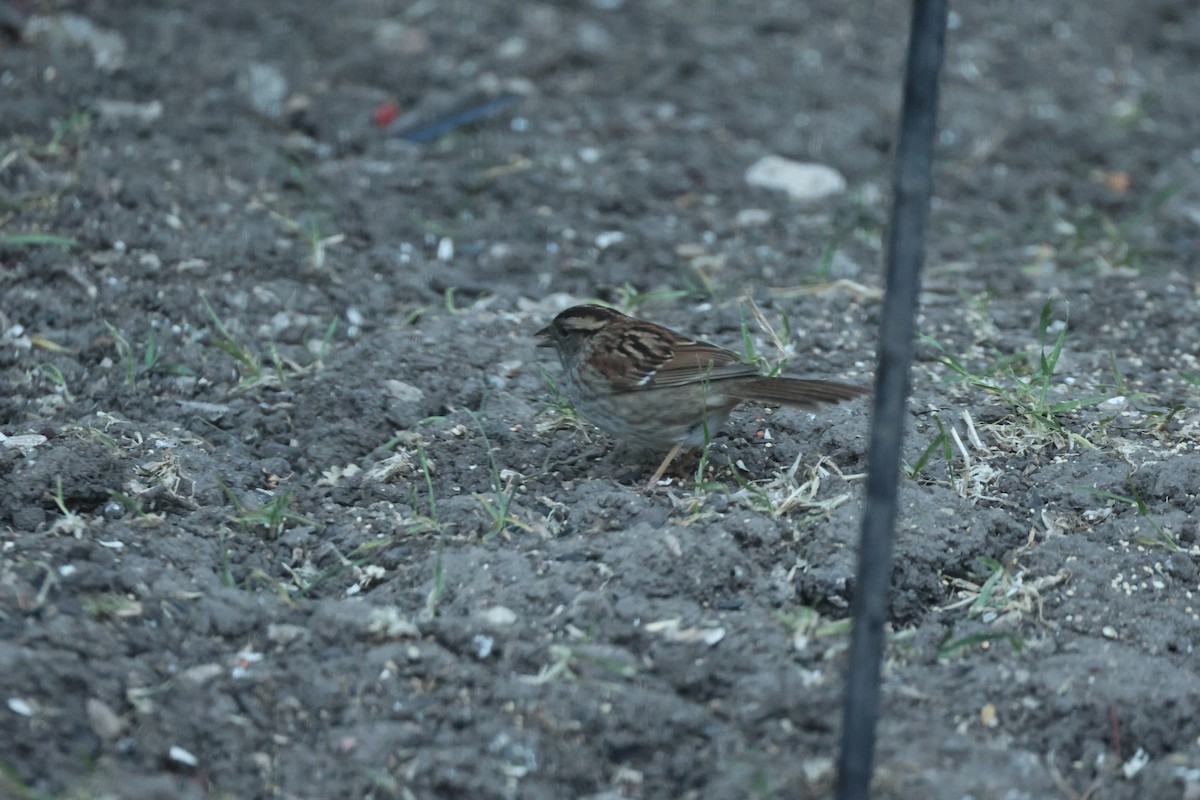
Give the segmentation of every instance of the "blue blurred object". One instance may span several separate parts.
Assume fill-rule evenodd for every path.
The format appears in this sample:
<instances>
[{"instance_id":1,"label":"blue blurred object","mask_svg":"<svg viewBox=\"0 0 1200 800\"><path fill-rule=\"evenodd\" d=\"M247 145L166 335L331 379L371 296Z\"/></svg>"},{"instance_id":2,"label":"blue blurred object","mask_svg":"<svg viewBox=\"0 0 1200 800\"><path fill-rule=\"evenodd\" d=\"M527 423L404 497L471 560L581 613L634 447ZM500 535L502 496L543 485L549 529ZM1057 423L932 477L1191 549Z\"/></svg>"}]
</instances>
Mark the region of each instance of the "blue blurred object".
<instances>
[{"instance_id":1,"label":"blue blurred object","mask_svg":"<svg viewBox=\"0 0 1200 800\"><path fill-rule=\"evenodd\" d=\"M510 92L505 92L481 102L474 101L427 122L423 122L408 126L398 133L401 138L416 143L427 143L459 127L497 115L515 103L520 96Z\"/></svg>"}]
</instances>

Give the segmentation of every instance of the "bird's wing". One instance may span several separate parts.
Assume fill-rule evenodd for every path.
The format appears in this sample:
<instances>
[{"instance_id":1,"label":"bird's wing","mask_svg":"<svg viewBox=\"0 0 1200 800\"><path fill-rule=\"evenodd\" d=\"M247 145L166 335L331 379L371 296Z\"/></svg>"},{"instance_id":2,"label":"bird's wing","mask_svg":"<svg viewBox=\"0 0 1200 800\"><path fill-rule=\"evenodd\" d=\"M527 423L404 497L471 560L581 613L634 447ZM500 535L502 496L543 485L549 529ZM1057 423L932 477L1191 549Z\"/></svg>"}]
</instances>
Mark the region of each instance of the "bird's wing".
<instances>
[{"instance_id":1,"label":"bird's wing","mask_svg":"<svg viewBox=\"0 0 1200 800\"><path fill-rule=\"evenodd\" d=\"M612 380L616 391L633 391L656 388L665 388L762 374L755 366L746 363L734 352L705 342L688 339L664 327L647 325L639 331L625 330L614 332L614 340L609 348L597 348L597 352L612 352L612 357L598 360L598 365Z\"/></svg>"}]
</instances>

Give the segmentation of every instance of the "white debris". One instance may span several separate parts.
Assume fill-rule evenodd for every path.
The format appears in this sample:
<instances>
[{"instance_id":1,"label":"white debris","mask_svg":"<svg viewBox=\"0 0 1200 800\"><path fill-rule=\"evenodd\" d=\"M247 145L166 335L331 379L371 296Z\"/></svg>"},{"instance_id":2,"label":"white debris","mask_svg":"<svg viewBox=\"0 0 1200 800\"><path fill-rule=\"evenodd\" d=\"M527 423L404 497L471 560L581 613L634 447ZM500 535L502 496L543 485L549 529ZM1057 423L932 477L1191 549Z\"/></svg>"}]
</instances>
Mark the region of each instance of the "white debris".
<instances>
[{"instance_id":1,"label":"white debris","mask_svg":"<svg viewBox=\"0 0 1200 800\"><path fill-rule=\"evenodd\" d=\"M411 384L395 379L389 379L384 382L384 388L390 396L404 403L417 404L423 401L424 397L423 391L419 388Z\"/></svg>"},{"instance_id":2,"label":"white debris","mask_svg":"<svg viewBox=\"0 0 1200 800\"><path fill-rule=\"evenodd\" d=\"M149 124L159 119L163 113L163 104L158 100L143 102L109 99L100 99L95 102L94 107L98 114L102 117L113 120L130 120L143 124Z\"/></svg>"},{"instance_id":3,"label":"white debris","mask_svg":"<svg viewBox=\"0 0 1200 800\"><path fill-rule=\"evenodd\" d=\"M13 712L21 716L28 717L32 717L34 713L32 706L26 701L20 698L9 698L7 702L8 708Z\"/></svg>"},{"instance_id":4,"label":"white debris","mask_svg":"<svg viewBox=\"0 0 1200 800\"><path fill-rule=\"evenodd\" d=\"M504 606L492 606L480 612L478 616L479 620L483 625L494 628L499 627L506 627L515 623L518 617L514 611Z\"/></svg>"},{"instance_id":5,"label":"white debris","mask_svg":"<svg viewBox=\"0 0 1200 800\"><path fill-rule=\"evenodd\" d=\"M94 66L103 72L112 73L123 66L127 50L126 41L120 33L96 25L81 15L67 13L53 16L31 16L23 32L31 41L44 40L56 45L86 46L91 50Z\"/></svg>"},{"instance_id":6,"label":"white debris","mask_svg":"<svg viewBox=\"0 0 1200 800\"><path fill-rule=\"evenodd\" d=\"M606 249L625 240L625 233L618 231L606 231L597 235L595 242L596 246L602 250Z\"/></svg>"},{"instance_id":7,"label":"white debris","mask_svg":"<svg viewBox=\"0 0 1200 800\"><path fill-rule=\"evenodd\" d=\"M193 767L197 766L199 762L198 758L184 748L172 744L169 750L169 759L174 762L182 764L186 766Z\"/></svg>"},{"instance_id":8,"label":"white debris","mask_svg":"<svg viewBox=\"0 0 1200 800\"><path fill-rule=\"evenodd\" d=\"M0 445L7 449L20 449L26 456L34 449L47 441L47 437L40 434L24 434L10 437L6 437L4 434L0 433Z\"/></svg>"},{"instance_id":9,"label":"white debris","mask_svg":"<svg viewBox=\"0 0 1200 800\"><path fill-rule=\"evenodd\" d=\"M772 218L772 214L768 210L755 208L740 209L735 216L734 223L736 227L745 229L746 228L760 227L769 223Z\"/></svg>"},{"instance_id":10,"label":"white debris","mask_svg":"<svg viewBox=\"0 0 1200 800\"><path fill-rule=\"evenodd\" d=\"M274 119L283 115L289 88L287 79L277 67L262 63L251 63L237 76L236 87L253 110L266 117Z\"/></svg>"},{"instance_id":11,"label":"white debris","mask_svg":"<svg viewBox=\"0 0 1200 800\"><path fill-rule=\"evenodd\" d=\"M494 638L490 636L482 634L477 634L473 637L472 641L476 651L476 657L480 660L486 660L493 650L494 646Z\"/></svg>"},{"instance_id":12,"label":"white debris","mask_svg":"<svg viewBox=\"0 0 1200 800\"><path fill-rule=\"evenodd\" d=\"M1133 756L1122 765L1122 772L1126 780L1130 780L1136 776L1150 761L1150 756L1145 750L1139 747Z\"/></svg>"},{"instance_id":13,"label":"white debris","mask_svg":"<svg viewBox=\"0 0 1200 800\"><path fill-rule=\"evenodd\" d=\"M847 181L839 172L825 165L799 162L773 155L763 157L746 170L745 179L748 185L784 191L794 199L804 201L813 201L846 191Z\"/></svg>"}]
</instances>

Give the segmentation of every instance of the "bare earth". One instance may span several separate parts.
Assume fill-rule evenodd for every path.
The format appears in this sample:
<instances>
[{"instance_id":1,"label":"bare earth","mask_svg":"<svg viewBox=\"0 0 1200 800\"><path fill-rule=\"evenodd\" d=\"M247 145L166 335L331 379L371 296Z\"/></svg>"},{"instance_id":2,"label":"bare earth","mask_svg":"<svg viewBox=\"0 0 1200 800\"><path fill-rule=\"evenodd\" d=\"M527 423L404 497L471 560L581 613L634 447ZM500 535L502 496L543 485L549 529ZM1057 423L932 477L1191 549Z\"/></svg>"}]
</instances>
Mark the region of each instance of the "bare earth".
<instances>
[{"instance_id":1,"label":"bare earth","mask_svg":"<svg viewBox=\"0 0 1200 800\"><path fill-rule=\"evenodd\" d=\"M0 556L0 796L20 798L770 798L827 796L833 776L870 404L859 401L818 414L743 408L714 442L707 461L650 494L641 485L661 453L642 453L574 420L549 389L558 367L531 335L565 304L595 298L738 350L746 346L792 373L869 382L880 303L880 260L909 5L899 2L285 2L22 1L0 5ZM1200 6L1177 0L1079 2L956 3L945 64L939 160L909 425L876 782L879 798L1200 798L1200 538L1196 518L1200 488L1200 102ZM745 169L769 153L826 165L847 176L848 191L808 204L745 182ZM399 130L499 98L500 112L416 145ZM784 348L754 321L752 298Z\"/></svg>"}]
</instances>

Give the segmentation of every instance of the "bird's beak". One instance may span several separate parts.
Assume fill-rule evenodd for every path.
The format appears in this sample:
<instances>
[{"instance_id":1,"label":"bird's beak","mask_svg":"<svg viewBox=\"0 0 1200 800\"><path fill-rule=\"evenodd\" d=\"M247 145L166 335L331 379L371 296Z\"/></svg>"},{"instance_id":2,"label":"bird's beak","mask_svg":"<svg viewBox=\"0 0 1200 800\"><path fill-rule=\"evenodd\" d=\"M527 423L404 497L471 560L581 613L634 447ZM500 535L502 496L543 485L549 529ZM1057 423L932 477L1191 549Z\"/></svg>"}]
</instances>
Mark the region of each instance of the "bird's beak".
<instances>
[{"instance_id":1,"label":"bird's beak","mask_svg":"<svg viewBox=\"0 0 1200 800\"><path fill-rule=\"evenodd\" d=\"M533 335L540 340L536 346L539 347L553 347L554 345L553 339L551 333L550 327L546 326L538 331Z\"/></svg>"}]
</instances>

